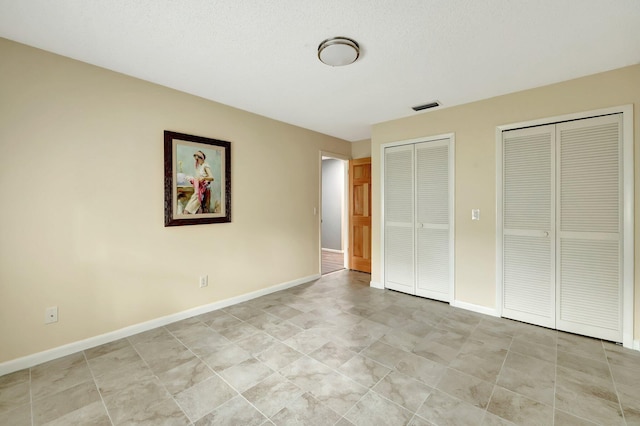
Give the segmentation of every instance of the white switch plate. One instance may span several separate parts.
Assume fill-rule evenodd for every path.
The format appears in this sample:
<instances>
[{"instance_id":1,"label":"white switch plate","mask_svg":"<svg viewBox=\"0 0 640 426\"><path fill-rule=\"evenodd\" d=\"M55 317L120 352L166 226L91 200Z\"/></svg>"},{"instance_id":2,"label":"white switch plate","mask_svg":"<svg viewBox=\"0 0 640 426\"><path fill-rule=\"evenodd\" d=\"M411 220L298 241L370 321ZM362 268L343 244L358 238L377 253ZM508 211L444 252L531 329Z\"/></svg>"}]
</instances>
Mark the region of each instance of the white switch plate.
<instances>
[{"instance_id":1,"label":"white switch plate","mask_svg":"<svg viewBox=\"0 0 640 426\"><path fill-rule=\"evenodd\" d=\"M480 220L480 210L478 209L472 209L472 220Z\"/></svg>"},{"instance_id":2,"label":"white switch plate","mask_svg":"<svg viewBox=\"0 0 640 426\"><path fill-rule=\"evenodd\" d=\"M200 276L199 281L199 286L200 288L207 287L208 285L208 275L203 275L205 276Z\"/></svg>"},{"instance_id":3,"label":"white switch plate","mask_svg":"<svg viewBox=\"0 0 640 426\"><path fill-rule=\"evenodd\" d=\"M45 324L54 323L58 321L58 308L59 307L55 306L54 307L50 307L46 308L45 313Z\"/></svg>"}]
</instances>

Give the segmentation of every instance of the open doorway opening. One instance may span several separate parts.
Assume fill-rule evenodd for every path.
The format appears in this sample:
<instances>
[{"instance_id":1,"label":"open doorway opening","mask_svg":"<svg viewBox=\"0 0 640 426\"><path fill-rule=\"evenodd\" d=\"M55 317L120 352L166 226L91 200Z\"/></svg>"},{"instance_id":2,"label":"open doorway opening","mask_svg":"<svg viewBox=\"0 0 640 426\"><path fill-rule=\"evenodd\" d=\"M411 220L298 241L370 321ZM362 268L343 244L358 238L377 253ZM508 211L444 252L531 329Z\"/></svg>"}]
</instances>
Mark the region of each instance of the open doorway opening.
<instances>
[{"instance_id":1,"label":"open doorway opening","mask_svg":"<svg viewBox=\"0 0 640 426\"><path fill-rule=\"evenodd\" d=\"M348 241L348 222L347 183L348 163L346 159L323 153L321 161L321 271L323 275L345 269L347 265Z\"/></svg>"}]
</instances>

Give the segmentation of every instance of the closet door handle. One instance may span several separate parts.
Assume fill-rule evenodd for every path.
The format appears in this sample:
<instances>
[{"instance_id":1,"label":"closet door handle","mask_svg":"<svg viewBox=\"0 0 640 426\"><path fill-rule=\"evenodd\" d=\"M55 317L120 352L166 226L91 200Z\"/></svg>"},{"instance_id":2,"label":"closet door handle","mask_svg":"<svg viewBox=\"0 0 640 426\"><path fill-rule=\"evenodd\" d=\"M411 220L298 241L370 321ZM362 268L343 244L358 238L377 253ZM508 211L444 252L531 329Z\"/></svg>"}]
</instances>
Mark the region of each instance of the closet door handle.
<instances>
[{"instance_id":1,"label":"closet door handle","mask_svg":"<svg viewBox=\"0 0 640 426\"><path fill-rule=\"evenodd\" d=\"M549 237L550 234L549 231L544 231L543 234L544 237Z\"/></svg>"}]
</instances>

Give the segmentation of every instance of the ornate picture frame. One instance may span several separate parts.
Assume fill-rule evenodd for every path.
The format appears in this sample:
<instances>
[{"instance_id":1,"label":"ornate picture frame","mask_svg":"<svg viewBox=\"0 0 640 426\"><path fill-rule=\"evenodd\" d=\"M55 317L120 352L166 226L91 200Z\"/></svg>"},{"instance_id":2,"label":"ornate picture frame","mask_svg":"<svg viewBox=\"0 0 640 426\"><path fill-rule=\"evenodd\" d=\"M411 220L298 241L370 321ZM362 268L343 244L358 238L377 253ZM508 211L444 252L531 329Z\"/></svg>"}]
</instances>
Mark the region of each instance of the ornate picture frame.
<instances>
[{"instance_id":1,"label":"ornate picture frame","mask_svg":"<svg viewBox=\"0 0 640 426\"><path fill-rule=\"evenodd\" d=\"M164 130L164 163L165 197L164 201L165 227L202 224L231 222L231 142Z\"/></svg>"}]
</instances>

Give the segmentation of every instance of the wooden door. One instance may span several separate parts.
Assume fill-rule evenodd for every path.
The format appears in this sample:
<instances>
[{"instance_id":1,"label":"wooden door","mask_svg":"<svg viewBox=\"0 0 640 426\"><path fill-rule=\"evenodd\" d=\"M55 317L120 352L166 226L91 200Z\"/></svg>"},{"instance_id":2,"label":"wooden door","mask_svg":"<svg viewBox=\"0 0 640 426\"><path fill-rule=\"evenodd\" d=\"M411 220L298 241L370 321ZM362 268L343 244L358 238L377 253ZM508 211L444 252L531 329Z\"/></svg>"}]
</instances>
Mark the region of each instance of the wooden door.
<instances>
[{"instance_id":1,"label":"wooden door","mask_svg":"<svg viewBox=\"0 0 640 426\"><path fill-rule=\"evenodd\" d=\"M371 273L371 158L349 160L349 264L350 269L364 272Z\"/></svg>"}]
</instances>

